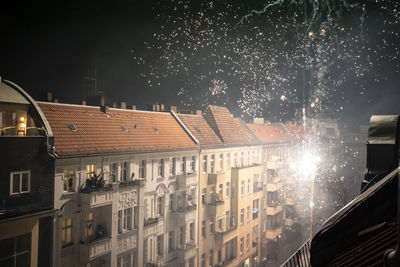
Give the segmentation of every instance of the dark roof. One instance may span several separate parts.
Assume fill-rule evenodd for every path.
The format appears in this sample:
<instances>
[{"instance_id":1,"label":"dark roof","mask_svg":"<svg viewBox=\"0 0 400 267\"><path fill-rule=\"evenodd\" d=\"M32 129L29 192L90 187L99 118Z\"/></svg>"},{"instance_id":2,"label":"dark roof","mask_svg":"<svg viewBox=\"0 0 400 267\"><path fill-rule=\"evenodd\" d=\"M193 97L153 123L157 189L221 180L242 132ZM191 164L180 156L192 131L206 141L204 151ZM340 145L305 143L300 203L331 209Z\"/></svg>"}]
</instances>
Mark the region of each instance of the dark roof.
<instances>
[{"instance_id":1,"label":"dark roof","mask_svg":"<svg viewBox=\"0 0 400 267\"><path fill-rule=\"evenodd\" d=\"M110 108L107 114L101 111L99 107L75 105L50 103L40 102L39 105L49 122L54 134L54 143L55 151L58 156L69 156L124 152L138 152L193 149L198 147L195 143L174 118L170 113L138 111L134 110L114 109Z\"/></svg>"}]
</instances>

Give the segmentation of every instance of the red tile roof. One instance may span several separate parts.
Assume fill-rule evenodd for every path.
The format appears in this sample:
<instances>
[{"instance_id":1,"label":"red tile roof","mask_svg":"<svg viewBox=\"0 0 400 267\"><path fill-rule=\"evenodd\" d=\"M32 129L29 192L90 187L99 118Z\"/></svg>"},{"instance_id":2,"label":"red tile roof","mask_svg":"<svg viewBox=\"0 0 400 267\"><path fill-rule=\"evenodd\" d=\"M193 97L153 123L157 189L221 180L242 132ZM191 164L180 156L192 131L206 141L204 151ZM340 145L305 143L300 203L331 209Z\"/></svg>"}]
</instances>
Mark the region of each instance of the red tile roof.
<instances>
[{"instance_id":1,"label":"red tile roof","mask_svg":"<svg viewBox=\"0 0 400 267\"><path fill-rule=\"evenodd\" d=\"M277 125L266 124L260 125L262 124L247 124L247 125L253 132L257 137L260 140L264 143L285 143L290 142L293 140L289 132L285 129L283 125L275 124Z\"/></svg>"},{"instance_id":2,"label":"red tile roof","mask_svg":"<svg viewBox=\"0 0 400 267\"><path fill-rule=\"evenodd\" d=\"M210 105L204 110L203 115L204 118L210 126L223 142L226 145L255 145L261 143L256 137L246 126L241 120L233 117L233 116L226 107L216 106Z\"/></svg>"},{"instance_id":3,"label":"red tile roof","mask_svg":"<svg viewBox=\"0 0 400 267\"><path fill-rule=\"evenodd\" d=\"M223 143L217 135L201 115L176 114L181 121L194 136L199 142L200 146L213 146L222 145Z\"/></svg>"},{"instance_id":4,"label":"red tile roof","mask_svg":"<svg viewBox=\"0 0 400 267\"><path fill-rule=\"evenodd\" d=\"M194 141L190 138L179 124L170 113L150 112L132 110L110 109L108 114L101 112L99 107L84 106L39 102L39 105L47 119L54 134L54 144L57 155L62 156L68 156L107 153L130 152L158 151L171 150L192 149L197 147ZM77 130L73 131L69 129L68 124L73 124Z\"/></svg>"},{"instance_id":5,"label":"red tile roof","mask_svg":"<svg viewBox=\"0 0 400 267\"><path fill-rule=\"evenodd\" d=\"M291 132L298 138L301 139L305 139L306 137L306 130L303 125L296 124L292 124L288 123L289 124L285 124L285 127Z\"/></svg>"}]
</instances>

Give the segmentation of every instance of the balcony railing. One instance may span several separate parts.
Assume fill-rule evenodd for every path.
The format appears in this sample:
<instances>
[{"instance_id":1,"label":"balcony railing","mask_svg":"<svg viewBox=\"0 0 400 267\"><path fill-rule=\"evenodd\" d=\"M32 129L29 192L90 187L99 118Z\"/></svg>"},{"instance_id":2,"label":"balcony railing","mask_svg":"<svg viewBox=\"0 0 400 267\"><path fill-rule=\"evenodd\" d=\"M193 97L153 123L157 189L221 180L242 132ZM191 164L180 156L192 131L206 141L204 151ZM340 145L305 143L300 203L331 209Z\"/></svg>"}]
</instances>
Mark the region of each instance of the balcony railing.
<instances>
[{"instance_id":1,"label":"balcony railing","mask_svg":"<svg viewBox=\"0 0 400 267\"><path fill-rule=\"evenodd\" d=\"M254 182L253 185L253 191L256 192L261 191L263 188L263 186L261 182Z\"/></svg>"},{"instance_id":2,"label":"balcony railing","mask_svg":"<svg viewBox=\"0 0 400 267\"><path fill-rule=\"evenodd\" d=\"M310 260L310 241L308 240L304 245L300 247L300 249L293 254L285 263L280 266L282 267L293 267L302 266L306 267L311 265Z\"/></svg>"},{"instance_id":3,"label":"balcony railing","mask_svg":"<svg viewBox=\"0 0 400 267\"><path fill-rule=\"evenodd\" d=\"M101 238L93 240L93 241L85 243L81 243L80 248L80 252L82 257L89 260L89 261L97 257L111 252L111 236L106 236Z\"/></svg>"}]
</instances>

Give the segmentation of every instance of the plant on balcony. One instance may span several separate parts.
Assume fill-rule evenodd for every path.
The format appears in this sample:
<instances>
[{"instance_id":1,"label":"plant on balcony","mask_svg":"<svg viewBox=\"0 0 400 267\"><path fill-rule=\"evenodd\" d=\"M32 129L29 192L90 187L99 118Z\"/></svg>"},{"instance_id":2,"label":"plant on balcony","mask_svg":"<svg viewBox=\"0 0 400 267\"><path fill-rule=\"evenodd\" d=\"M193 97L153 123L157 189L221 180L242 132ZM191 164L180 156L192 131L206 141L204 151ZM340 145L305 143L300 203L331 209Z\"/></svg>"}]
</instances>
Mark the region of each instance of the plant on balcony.
<instances>
[{"instance_id":1,"label":"plant on balcony","mask_svg":"<svg viewBox=\"0 0 400 267\"><path fill-rule=\"evenodd\" d=\"M86 179L85 184L81 187L80 191L84 193L87 193L96 191L104 189L104 179L99 175L94 174L91 178Z\"/></svg>"}]
</instances>

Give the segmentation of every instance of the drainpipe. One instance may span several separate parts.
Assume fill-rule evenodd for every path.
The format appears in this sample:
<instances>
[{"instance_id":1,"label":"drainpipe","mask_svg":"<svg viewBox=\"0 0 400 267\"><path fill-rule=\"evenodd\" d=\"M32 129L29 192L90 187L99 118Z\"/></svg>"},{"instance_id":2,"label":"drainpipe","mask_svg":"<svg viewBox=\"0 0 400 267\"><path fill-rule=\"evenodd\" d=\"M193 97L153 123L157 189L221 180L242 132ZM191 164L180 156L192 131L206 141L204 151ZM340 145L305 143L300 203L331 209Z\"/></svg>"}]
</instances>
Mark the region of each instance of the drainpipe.
<instances>
[{"instance_id":1,"label":"drainpipe","mask_svg":"<svg viewBox=\"0 0 400 267\"><path fill-rule=\"evenodd\" d=\"M389 267L393 267L400 266L400 174L399 176L400 167L398 167L398 173L397 171L398 181L397 202L397 209L398 207L397 213L398 219L397 217L398 222L397 229L397 244L396 249L391 249L386 251L384 255L384 262L385 266Z\"/></svg>"}]
</instances>

